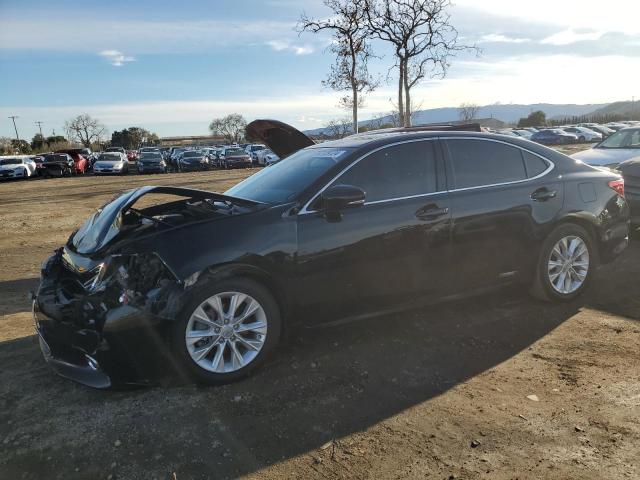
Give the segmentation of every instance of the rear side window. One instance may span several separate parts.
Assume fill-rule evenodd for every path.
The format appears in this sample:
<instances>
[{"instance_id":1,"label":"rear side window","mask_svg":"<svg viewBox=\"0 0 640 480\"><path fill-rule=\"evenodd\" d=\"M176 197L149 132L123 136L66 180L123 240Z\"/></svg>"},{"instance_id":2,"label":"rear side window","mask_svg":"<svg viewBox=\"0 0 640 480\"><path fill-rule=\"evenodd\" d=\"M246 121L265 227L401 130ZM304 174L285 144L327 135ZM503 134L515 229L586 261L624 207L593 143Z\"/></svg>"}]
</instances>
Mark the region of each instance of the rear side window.
<instances>
[{"instance_id":1,"label":"rear side window","mask_svg":"<svg viewBox=\"0 0 640 480\"><path fill-rule=\"evenodd\" d=\"M365 192L367 202L386 200L436 192L436 165L434 145L434 141L419 141L395 145L384 148L367 156L337 179L333 184L345 184L352 185L362 188Z\"/></svg>"},{"instance_id":2,"label":"rear side window","mask_svg":"<svg viewBox=\"0 0 640 480\"><path fill-rule=\"evenodd\" d=\"M521 150L525 163L526 171L528 178L531 178L539 175L545 171L549 166L543 159L526 151Z\"/></svg>"},{"instance_id":3,"label":"rear side window","mask_svg":"<svg viewBox=\"0 0 640 480\"><path fill-rule=\"evenodd\" d=\"M447 144L450 155L454 179L455 188L465 188L490 185L525 180L527 176L521 150L515 147L498 142L470 139L449 139Z\"/></svg>"}]
</instances>

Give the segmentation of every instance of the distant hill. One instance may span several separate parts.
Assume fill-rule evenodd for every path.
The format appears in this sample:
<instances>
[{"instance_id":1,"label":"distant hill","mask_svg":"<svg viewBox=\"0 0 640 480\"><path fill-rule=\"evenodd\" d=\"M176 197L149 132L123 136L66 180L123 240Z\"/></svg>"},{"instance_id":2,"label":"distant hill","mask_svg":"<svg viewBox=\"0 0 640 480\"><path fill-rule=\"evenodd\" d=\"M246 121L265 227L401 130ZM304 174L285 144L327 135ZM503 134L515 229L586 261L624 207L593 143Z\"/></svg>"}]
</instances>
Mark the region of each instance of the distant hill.
<instances>
[{"instance_id":1,"label":"distant hill","mask_svg":"<svg viewBox=\"0 0 640 480\"><path fill-rule=\"evenodd\" d=\"M638 114L640 111L640 106L638 101L634 102L628 101L622 101L618 102L615 102L599 108L589 114L596 115L612 115L629 116L629 117L633 114Z\"/></svg>"},{"instance_id":2,"label":"distant hill","mask_svg":"<svg viewBox=\"0 0 640 480\"><path fill-rule=\"evenodd\" d=\"M477 115L478 118L495 118L507 123L516 123L520 118L528 116L532 111L543 110L548 118L578 116L589 114L600 109L616 104L586 104L582 105L572 104L551 104L541 103L539 104L498 104L481 106ZM458 107L441 108L421 110L414 112L413 119L413 124L418 125L445 122L459 121L459 112ZM304 132L309 135L320 135L329 131L325 128L318 128ZM359 122L359 126L367 126L372 122L369 120ZM391 123L391 115L383 118L382 123ZM616 102L620 103L631 103L629 102Z\"/></svg>"}]
</instances>

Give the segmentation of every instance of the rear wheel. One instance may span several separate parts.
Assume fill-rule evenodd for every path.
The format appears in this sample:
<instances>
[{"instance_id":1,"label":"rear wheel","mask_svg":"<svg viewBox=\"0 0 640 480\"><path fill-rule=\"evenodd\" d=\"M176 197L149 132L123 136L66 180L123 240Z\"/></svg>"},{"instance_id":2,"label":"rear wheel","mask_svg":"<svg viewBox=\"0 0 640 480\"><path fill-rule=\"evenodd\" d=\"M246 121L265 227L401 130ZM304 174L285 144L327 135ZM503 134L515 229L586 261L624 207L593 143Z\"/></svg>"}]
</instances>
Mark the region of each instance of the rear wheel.
<instances>
[{"instance_id":1,"label":"rear wheel","mask_svg":"<svg viewBox=\"0 0 640 480\"><path fill-rule=\"evenodd\" d=\"M543 244L538 262L532 293L535 297L548 301L571 301L583 292L591 278L596 262L596 254L591 237L584 228L573 224L566 224L558 227L549 235Z\"/></svg>"},{"instance_id":2,"label":"rear wheel","mask_svg":"<svg viewBox=\"0 0 640 480\"><path fill-rule=\"evenodd\" d=\"M217 384L232 381L245 376L262 363L267 355L278 344L281 328L281 321L279 309L276 301L267 289L258 283L246 278L238 278L214 282L207 282L194 290L178 321L171 327L171 343L174 356L195 381L206 384Z\"/></svg>"}]
</instances>

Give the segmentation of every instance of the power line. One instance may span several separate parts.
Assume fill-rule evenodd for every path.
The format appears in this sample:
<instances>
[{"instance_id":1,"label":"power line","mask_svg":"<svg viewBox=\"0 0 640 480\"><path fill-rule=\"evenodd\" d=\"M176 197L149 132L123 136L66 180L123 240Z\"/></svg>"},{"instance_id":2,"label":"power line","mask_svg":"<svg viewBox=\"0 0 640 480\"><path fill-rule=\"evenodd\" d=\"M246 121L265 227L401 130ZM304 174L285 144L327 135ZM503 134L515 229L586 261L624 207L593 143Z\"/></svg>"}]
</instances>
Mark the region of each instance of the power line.
<instances>
[{"instance_id":1,"label":"power line","mask_svg":"<svg viewBox=\"0 0 640 480\"><path fill-rule=\"evenodd\" d=\"M16 116L9 116L8 118L12 119L14 127L14 128L18 142L20 141L16 125L15 120L15 119L20 117Z\"/></svg>"},{"instance_id":2,"label":"power line","mask_svg":"<svg viewBox=\"0 0 640 480\"><path fill-rule=\"evenodd\" d=\"M44 137L42 133L42 126L43 122L39 121L36 121L35 124L37 124L39 128L40 134L42 139L44 139Z\"/></svg>"}]
</instances>

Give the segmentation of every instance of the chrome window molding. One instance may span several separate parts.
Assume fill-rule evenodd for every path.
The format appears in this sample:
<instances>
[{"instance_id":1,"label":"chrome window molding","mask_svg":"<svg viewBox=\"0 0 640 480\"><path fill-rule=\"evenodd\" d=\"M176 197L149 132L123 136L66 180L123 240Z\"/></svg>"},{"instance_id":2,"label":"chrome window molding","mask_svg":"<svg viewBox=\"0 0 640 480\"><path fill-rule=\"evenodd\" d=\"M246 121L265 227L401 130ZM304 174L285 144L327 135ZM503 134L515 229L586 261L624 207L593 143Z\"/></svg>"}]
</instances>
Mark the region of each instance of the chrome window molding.
<instances>
[{"instance_id":1,"label":"chrome window molding","mask_svg":"<svg viewBox=\"0 0 640 480\"><path fill-rule=\"evenodd\" d=\"M310 210L309 207L321 194L341 176L358 163L370 155L386 148L402 144L426 141L471 139L476 140L489 141L504 144L511 147L519 149L538 157L548 164L548 168L541 173L533 177L514 181L455 189L451 189L409 196L399 197L368 202L365 201L364 206L384 203L448 193L494 187L527 182L543 177L553 170L555 164L548 159L535 152L521 146L500 140L491 138L475 137L449 137L434 137L405 140L384 145L372 150L357 158L350 164L343 169L328 182L310 199L298 213L298 215L302 215L320 212L317 210Z\"/></svg>"},{"instance_id":2,"label":"chrome window molding","mask_svg":"<svg viewBox=\"0 0 640 480\"><path fill-rule=\"evenodd\" d=\"M457 188L446 190L449 192L455 192L471 190L522 183L531 181L542 177L549 173L555 166L555 164L546 158L537 153L523 147L519 146L503 141L497 139L477 137L438 137L442 140L452 140L469 139L487 141L503 144L529 153L543 160L549 166L543 172L533 177L517 180L492 184L481 185L469 187Z\"/></svg>"}]
</instances>

